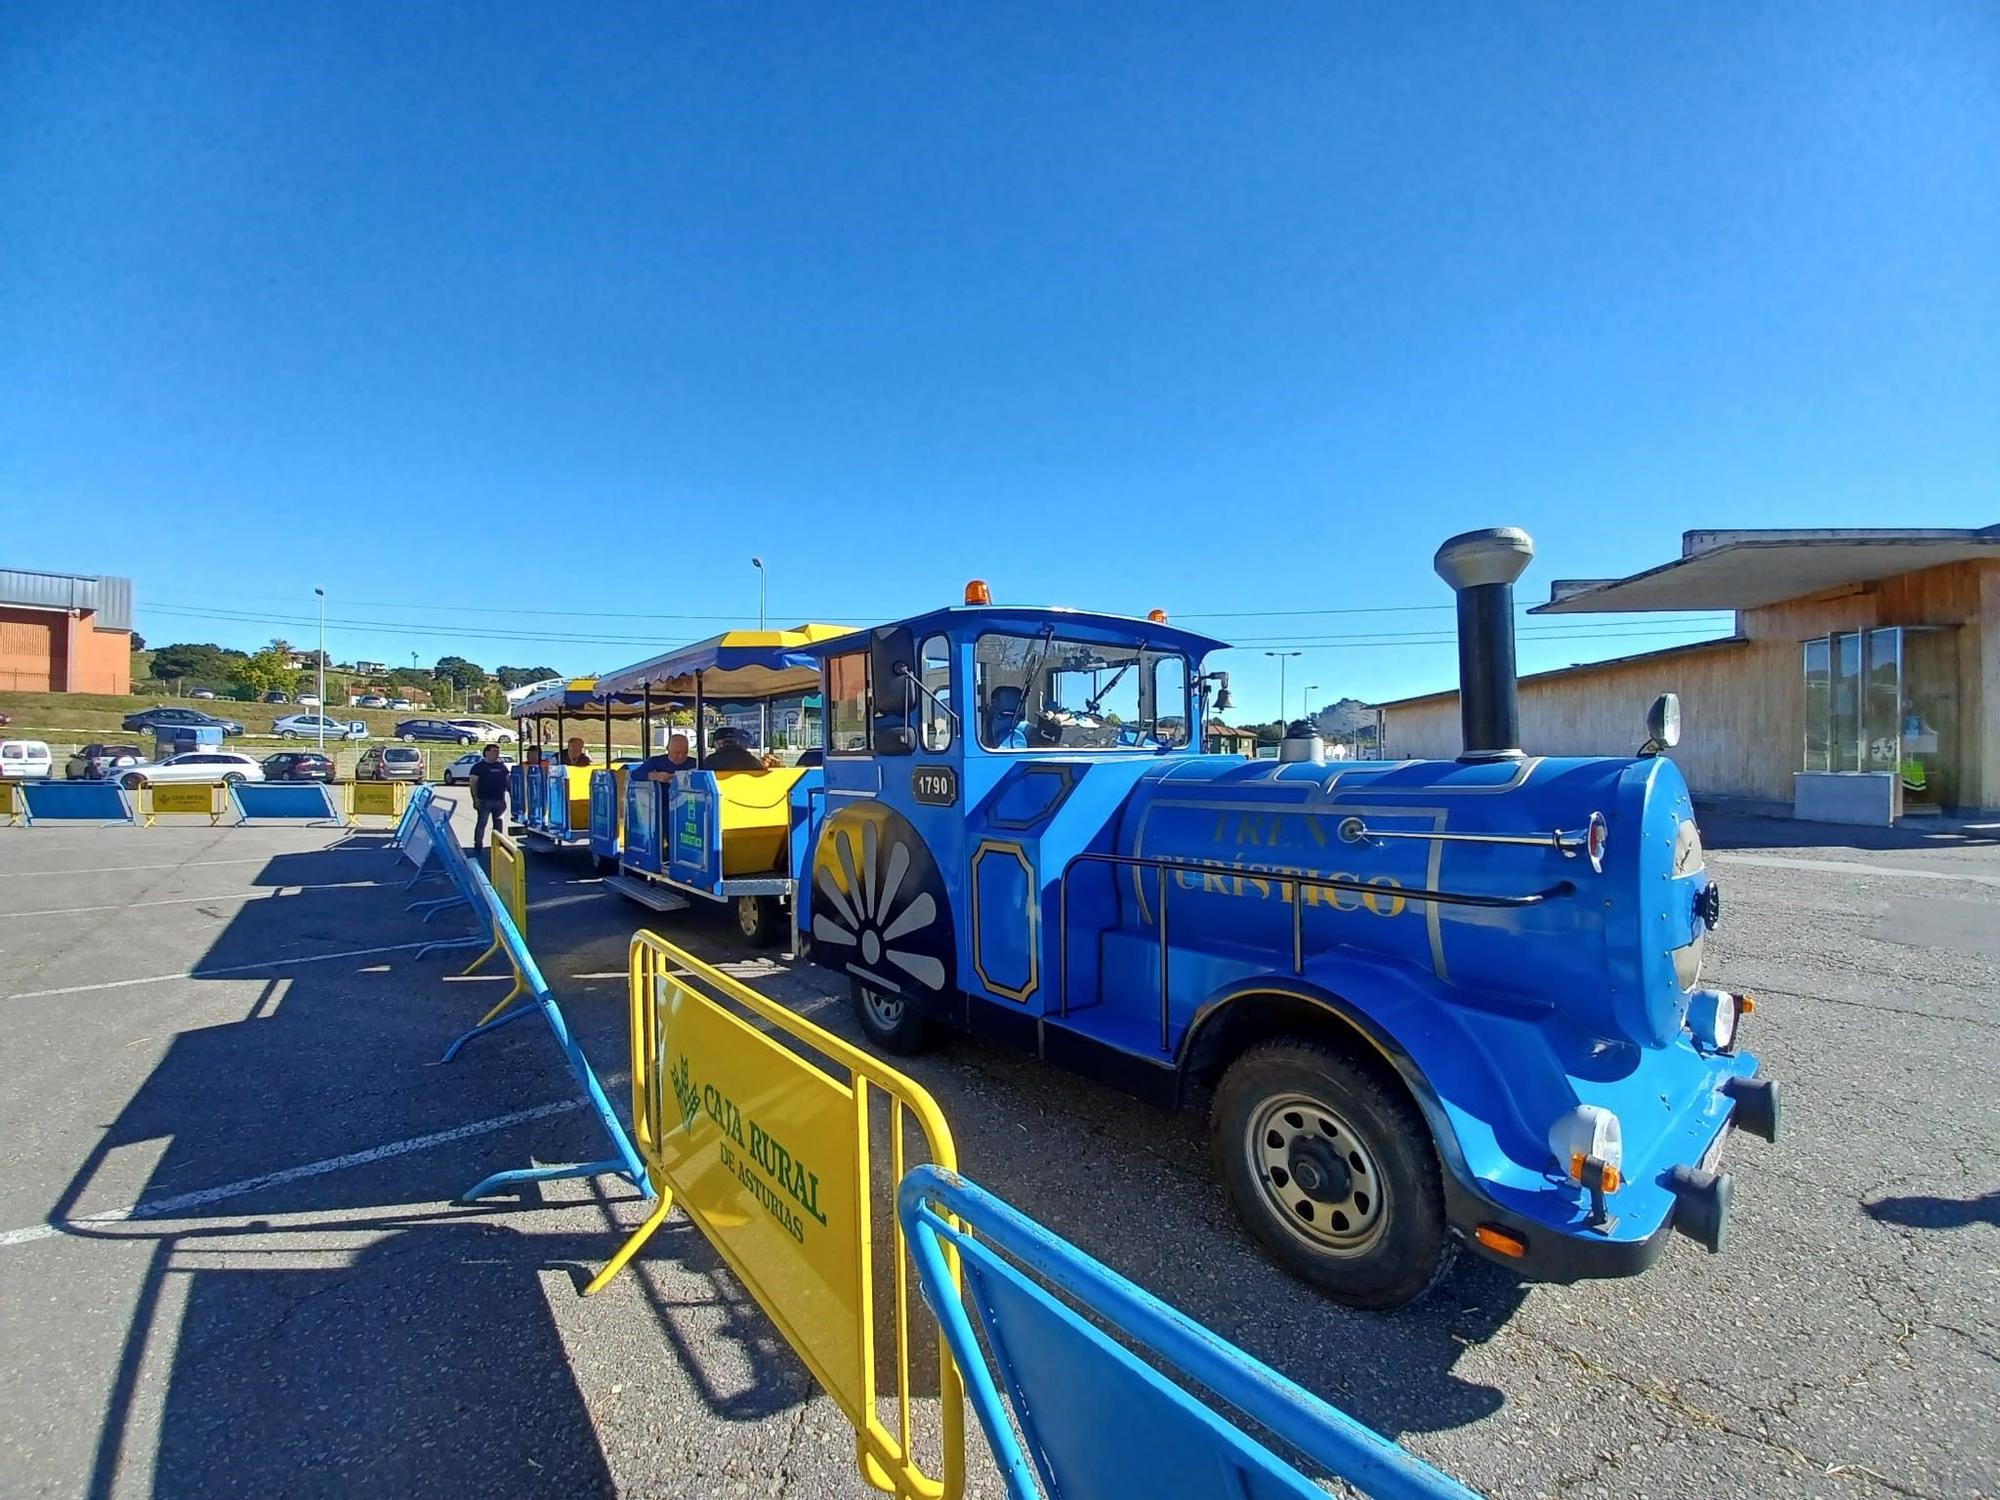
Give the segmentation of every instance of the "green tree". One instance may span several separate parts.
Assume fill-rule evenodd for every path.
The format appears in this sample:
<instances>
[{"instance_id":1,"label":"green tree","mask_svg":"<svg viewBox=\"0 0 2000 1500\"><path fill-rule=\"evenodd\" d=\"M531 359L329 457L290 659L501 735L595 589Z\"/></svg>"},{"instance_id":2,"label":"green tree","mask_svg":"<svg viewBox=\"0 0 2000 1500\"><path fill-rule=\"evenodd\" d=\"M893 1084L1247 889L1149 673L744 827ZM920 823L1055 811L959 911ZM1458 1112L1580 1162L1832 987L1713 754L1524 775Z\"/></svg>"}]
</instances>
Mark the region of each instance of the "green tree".
<instances>
[{"instance_id":1,"label":"green tree","mask_svg":"<svg viewBox=\"0 0 2000 1500\"><path fill-rule=\"evenodd\" d=\"M493 674L503 689L510 690L531 683L545 680L559 675L553 667L520 667L503 665L496 668Z\"/></svg>"},{"instance_id":2,"label":"green tree","mask_svg":"<svg viewBox=\"0 0 2000 1500\"><path fill-rule=\"evenodd\" d=\"M289 691L296 686L297 674L290 665L291 651L280 643L276 643L235 664L231 674L233 681L254 695L280 690Z\"/></svg>"},{"instance_id":3,"label":"green tree","mask_svg":"<svg viewBox=\"0 0 2000 1500\"><path fill-rule=\"evenodd\" d=\"M161 682L181 682L190 686L203 686L219 690L232 681L236 664L247 659L244 652L220 647L212 643L178 643L157 649L153 656L153 674Z\"/></svg>"},{"instance_id":4,"label":"green tree","mask_svg":"<svg viewBox=\"0 0 2000 1500\"><path fill-rule=\"evenodd\" d=\"M448 682L462 692L470 692L483 686L488 681L486 672L476 664L461 656L449 655L439 659L433 672L434 680Z\"/></svg>"}]
</instances>

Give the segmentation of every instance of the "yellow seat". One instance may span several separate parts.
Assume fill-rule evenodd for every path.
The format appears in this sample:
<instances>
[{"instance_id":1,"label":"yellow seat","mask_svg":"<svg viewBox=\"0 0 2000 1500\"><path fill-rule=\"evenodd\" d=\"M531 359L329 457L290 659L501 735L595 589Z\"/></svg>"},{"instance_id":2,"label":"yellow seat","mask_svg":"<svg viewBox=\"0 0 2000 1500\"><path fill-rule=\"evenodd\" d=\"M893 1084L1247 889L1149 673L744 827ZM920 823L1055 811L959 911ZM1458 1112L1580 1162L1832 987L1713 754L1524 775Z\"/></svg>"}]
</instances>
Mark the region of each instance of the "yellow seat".
<instances>
[{"instance_id":1,"label":"yellow seat","mask_svg":"<svg viewBox=\"0 0 2000 1500\"><path fill-rule=\"evenodd\" d=\"M718 791L723 870L726 876L764 874L785 869L789 830L791 790L810 768L785 767L714 773Z\"/></svg>"}]
</instances>

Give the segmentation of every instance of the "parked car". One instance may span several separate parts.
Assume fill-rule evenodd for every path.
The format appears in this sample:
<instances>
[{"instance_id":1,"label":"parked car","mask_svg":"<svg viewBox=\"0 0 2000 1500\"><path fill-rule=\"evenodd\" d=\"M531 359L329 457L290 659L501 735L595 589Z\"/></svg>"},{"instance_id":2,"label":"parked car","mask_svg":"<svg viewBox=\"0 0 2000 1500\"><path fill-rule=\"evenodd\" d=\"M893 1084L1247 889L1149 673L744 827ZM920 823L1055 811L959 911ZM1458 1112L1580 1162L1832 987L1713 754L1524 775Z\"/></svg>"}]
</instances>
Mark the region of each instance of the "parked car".
<instances>
[{"instance_id":1,"label":"parked car","mask_svg":"<svg viewBox=\"0 0 2000 1500\"><path fill-rule=\"evenodd\" d=\"M148 758L147 752L137 745L125 744L90 743L84 746L69 757L65 767L65 778L72 780L91 780L102 779L123 768L143 762Z\"/></svg>"},{"instance_id":2,"label":"parked car","mask_svg":"<svg viewBox=\"0 0 2000 1500\"><path fill-rule=\"evenodd\" d=\"M462 718L448 721L471 733L478 742L512 743L516 737L514 731L487 720L476 718Z\"/></svg>"},{"instance_id":3,"label":"parked car","mask_svg":"<svg viewBox=\"0 0 2000 1500\"><path fill-rule=\"evenodd\" d=\"M0 741L0 778L12 780L45 779L52 774L52 758L48 745L43 741L22 739Z\"/></svg>"},{"instance_id":4,"label":"parked car","mask_svg":"<svg viewBox=\"0 0 2000 1500\"><path fill-rule=\"evenodd\" d=\"M217 696L214 691L205 689L196 689L189 694L190 698L200 700L214 700Z\"/></svg>"},{"instance_id":5,"label":"parked car","mask_svg":"<svg viewBox=\"0 0 2000 1500\"><path fill-rule=\"evenodd\" d=\"M197 709L168 706L160 706L126 715L120 727L129 733L150 733L182 727L221 727L225 736L241 736L244 732L244 726L239 722L222 718Z\"/></svg>"},{"instance_id":6,"label":"parked car","mask_svg":"<svg viewBox=\"0 0 2000 1500\"><path fill-rule=\"evenodd\" d=\"M376 746L364 753L356 765L355 780L373 780L423 782L426 778L426 761L423 751L402 746Z\"/></svg>"},{"instance_id":7,"label":"parked car","mask_svg":"<svg viewBox=\"0 0 2000 1500\"><path fill-rule=\"evenodd\" d=\"M389 700L381 695L369 694L358 697L354 701L354 706L362 708L375 709L389 708Z\"/></svg>"},{"instance_id":8,"label":"parked car","mask_svg":"<svg viewBox=\"0 0 2000 1500\"><path fill-rule=\"evenodd\" d=\"M318 696L311 694L299 694L295 701L299 707L322 708L322 701Z\"/></svg>"},{"instance_id":9,"label":"parked car","mask_svg":"<svg viewBox=\"0 0 2000 1500\"><path fill-rule=\"evenodd\" d=\"M409 742L424 740L446 741L466 745L477 743L481 736L472 729L455 721L430 718L413 718L400 721L394 726L393 733L396 738Z\"/></svg>"},{"instance_id":10,"label":"parked car","mask_svg":"<svg viewBox=\"0 0 2000 1500\"><path fill-rule=\"evenodd\" d=\"M263 702L269 704L286 704L290 702L289 695L281 691L272 690L265 693L262 698Z\"/></svg>"},{"instance_id":11,"label":"parked car","mask_svg":"<svg viewBox=\"0 0 2000 1500\"><path fill-rule=\"evenodd\" d=\"M142 763L119 772L116 780L129 791L153 784L262 782L265 778L264 768L256 758L242 753L218 750L198 750L173 756L163 761Z\"/></svg>"},{"instance_id":12,"label":"parked car","mask_svg":"<svg viewBox=\"0 0 2000 1500\"><path fill-rule=\"evenodd\" d=\"M412 702L404 698L395 698L388 705L391 710L409 710L413 708Z\"/></svg>"},{"instance_id":13,"label":"parked car","mask_svg":"<svg viewBox=\"0 0 2000 1500\"><path fill-rule=\"evenodd\" d=\"M272 733L283 739L317 738L323 729L327 739L361 738L366 736L366 726L358 721L340 721L327 716L308 713L286 715L274 721L271 728Z\"/></svg>"},{"instance_id":14,"label":"parked car","mask_svg":"<svg viewBox=\"0 0 2000 1500\"><path fill-rule=\"evenodd\" d=\"M262 763L266 781L332 783L337 775L333 758L315 751L282 751L265 758Z\"/></svg>"},{"instance_id":15,"label":"parked car","mask_svg":"<svg viewBox=\"0 0 2000 1500\"><path fill-rule=\"evenodd\" d=\"M442 780L446 786L469 785L472 768L482 760L484 752L472 752L456 758L445 767ZM513 764L503 757L502 764Z\"/></svg>"}]
</instances>

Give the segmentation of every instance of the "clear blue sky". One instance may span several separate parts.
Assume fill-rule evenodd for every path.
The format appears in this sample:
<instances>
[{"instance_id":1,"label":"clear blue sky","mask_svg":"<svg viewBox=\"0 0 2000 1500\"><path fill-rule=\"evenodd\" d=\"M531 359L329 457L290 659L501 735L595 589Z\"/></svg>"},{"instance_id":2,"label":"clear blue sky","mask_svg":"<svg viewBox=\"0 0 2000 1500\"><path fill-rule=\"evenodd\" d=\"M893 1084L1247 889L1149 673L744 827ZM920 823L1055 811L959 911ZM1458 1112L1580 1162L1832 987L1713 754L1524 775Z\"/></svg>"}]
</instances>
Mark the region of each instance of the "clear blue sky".
<instances>
[{"instance_id":1,"label":"clear blue sky","mask_svg":"<svg viewBox=\"0 0 2000 1500\"><path fill-rule=\"evenodd\" d=\"M17 566L132 574L150 640L309 641L312 585L327 585L335 655L607 668L755 615L754 550L770 561L772 618L889 618L949 600L976 574L1002 599L1172 613L1249 646L1228 656L1245 718L1276 711L1274 646L1309 643L1289 682L1372 699L1449 684L1448 597L1428 566L1436 542L1470 525L1524 524L1541 546L1522 593L1665 561L1688 526L1991 523L2000 504L2000 11L1989 4L939 5L48 4L0 10L0 559ZM1525 669L1688 640L1628 616L1583 639L1575 622L1529 621Z\"/></svg>"}]
</instances>

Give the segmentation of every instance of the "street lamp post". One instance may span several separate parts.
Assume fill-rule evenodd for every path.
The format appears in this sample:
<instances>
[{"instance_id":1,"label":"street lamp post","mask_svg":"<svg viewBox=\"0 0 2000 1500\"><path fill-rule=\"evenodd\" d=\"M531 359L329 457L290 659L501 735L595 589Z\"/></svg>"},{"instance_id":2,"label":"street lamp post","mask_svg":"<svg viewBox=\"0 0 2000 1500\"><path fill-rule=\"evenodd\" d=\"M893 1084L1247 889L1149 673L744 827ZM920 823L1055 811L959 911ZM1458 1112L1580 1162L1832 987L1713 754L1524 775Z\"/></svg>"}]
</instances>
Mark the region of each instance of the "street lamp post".
<instances>
[{"instance_id":1,"label":"street lamp post","mask_svg":"<svg viewBox=\"0 0 2000 1500\"><path fill-rule=\"evenodd\" d=\"M759 575L759 604L758 627L760 631L766 629L766 588L767 574L764 561L760 556L753 556L751 560Z\"/></svg>"},{"instance_id":2,"label":"street lamp post","mask_svg":"<svg viewBox=\"0 0 2000 1500\"><path fill-rule=\"evenodd\" d=\"M1286 663L1287 659L1302 655L1301 650L1291 651L1265 651L1267 657L1278 659L1280 664L1280 724L1283 725L1283 715L1287 698L1285 687Z\"/></svg>"},{"instance_id":3,"label":"street lamp post","mask_svg":"<svg viewBox=\"0 0 2000 1500\"><path fill-rule=\"evenodd\" d=\"M325 727L327 715L325 680L325 618L324 609L325 593L323 588L316 587L314 591L317 598L319 621L319 643L316 661L316 695L319 701L316 717L318 724L318 749L323 756L325 745Z\"/></svg>"},{"instance_id":4,"label":"street lamp post","mask_svg":"<svg viewBox=\"0 0 2000 1500\"><path fill-rule=\"evenodd\" d=\"M1310 718L1310 701L1312 697L1319 689L1319 685L1315 684L1306 686L1302 694L1302 718Z\"/></svg>"}]
</instances>

